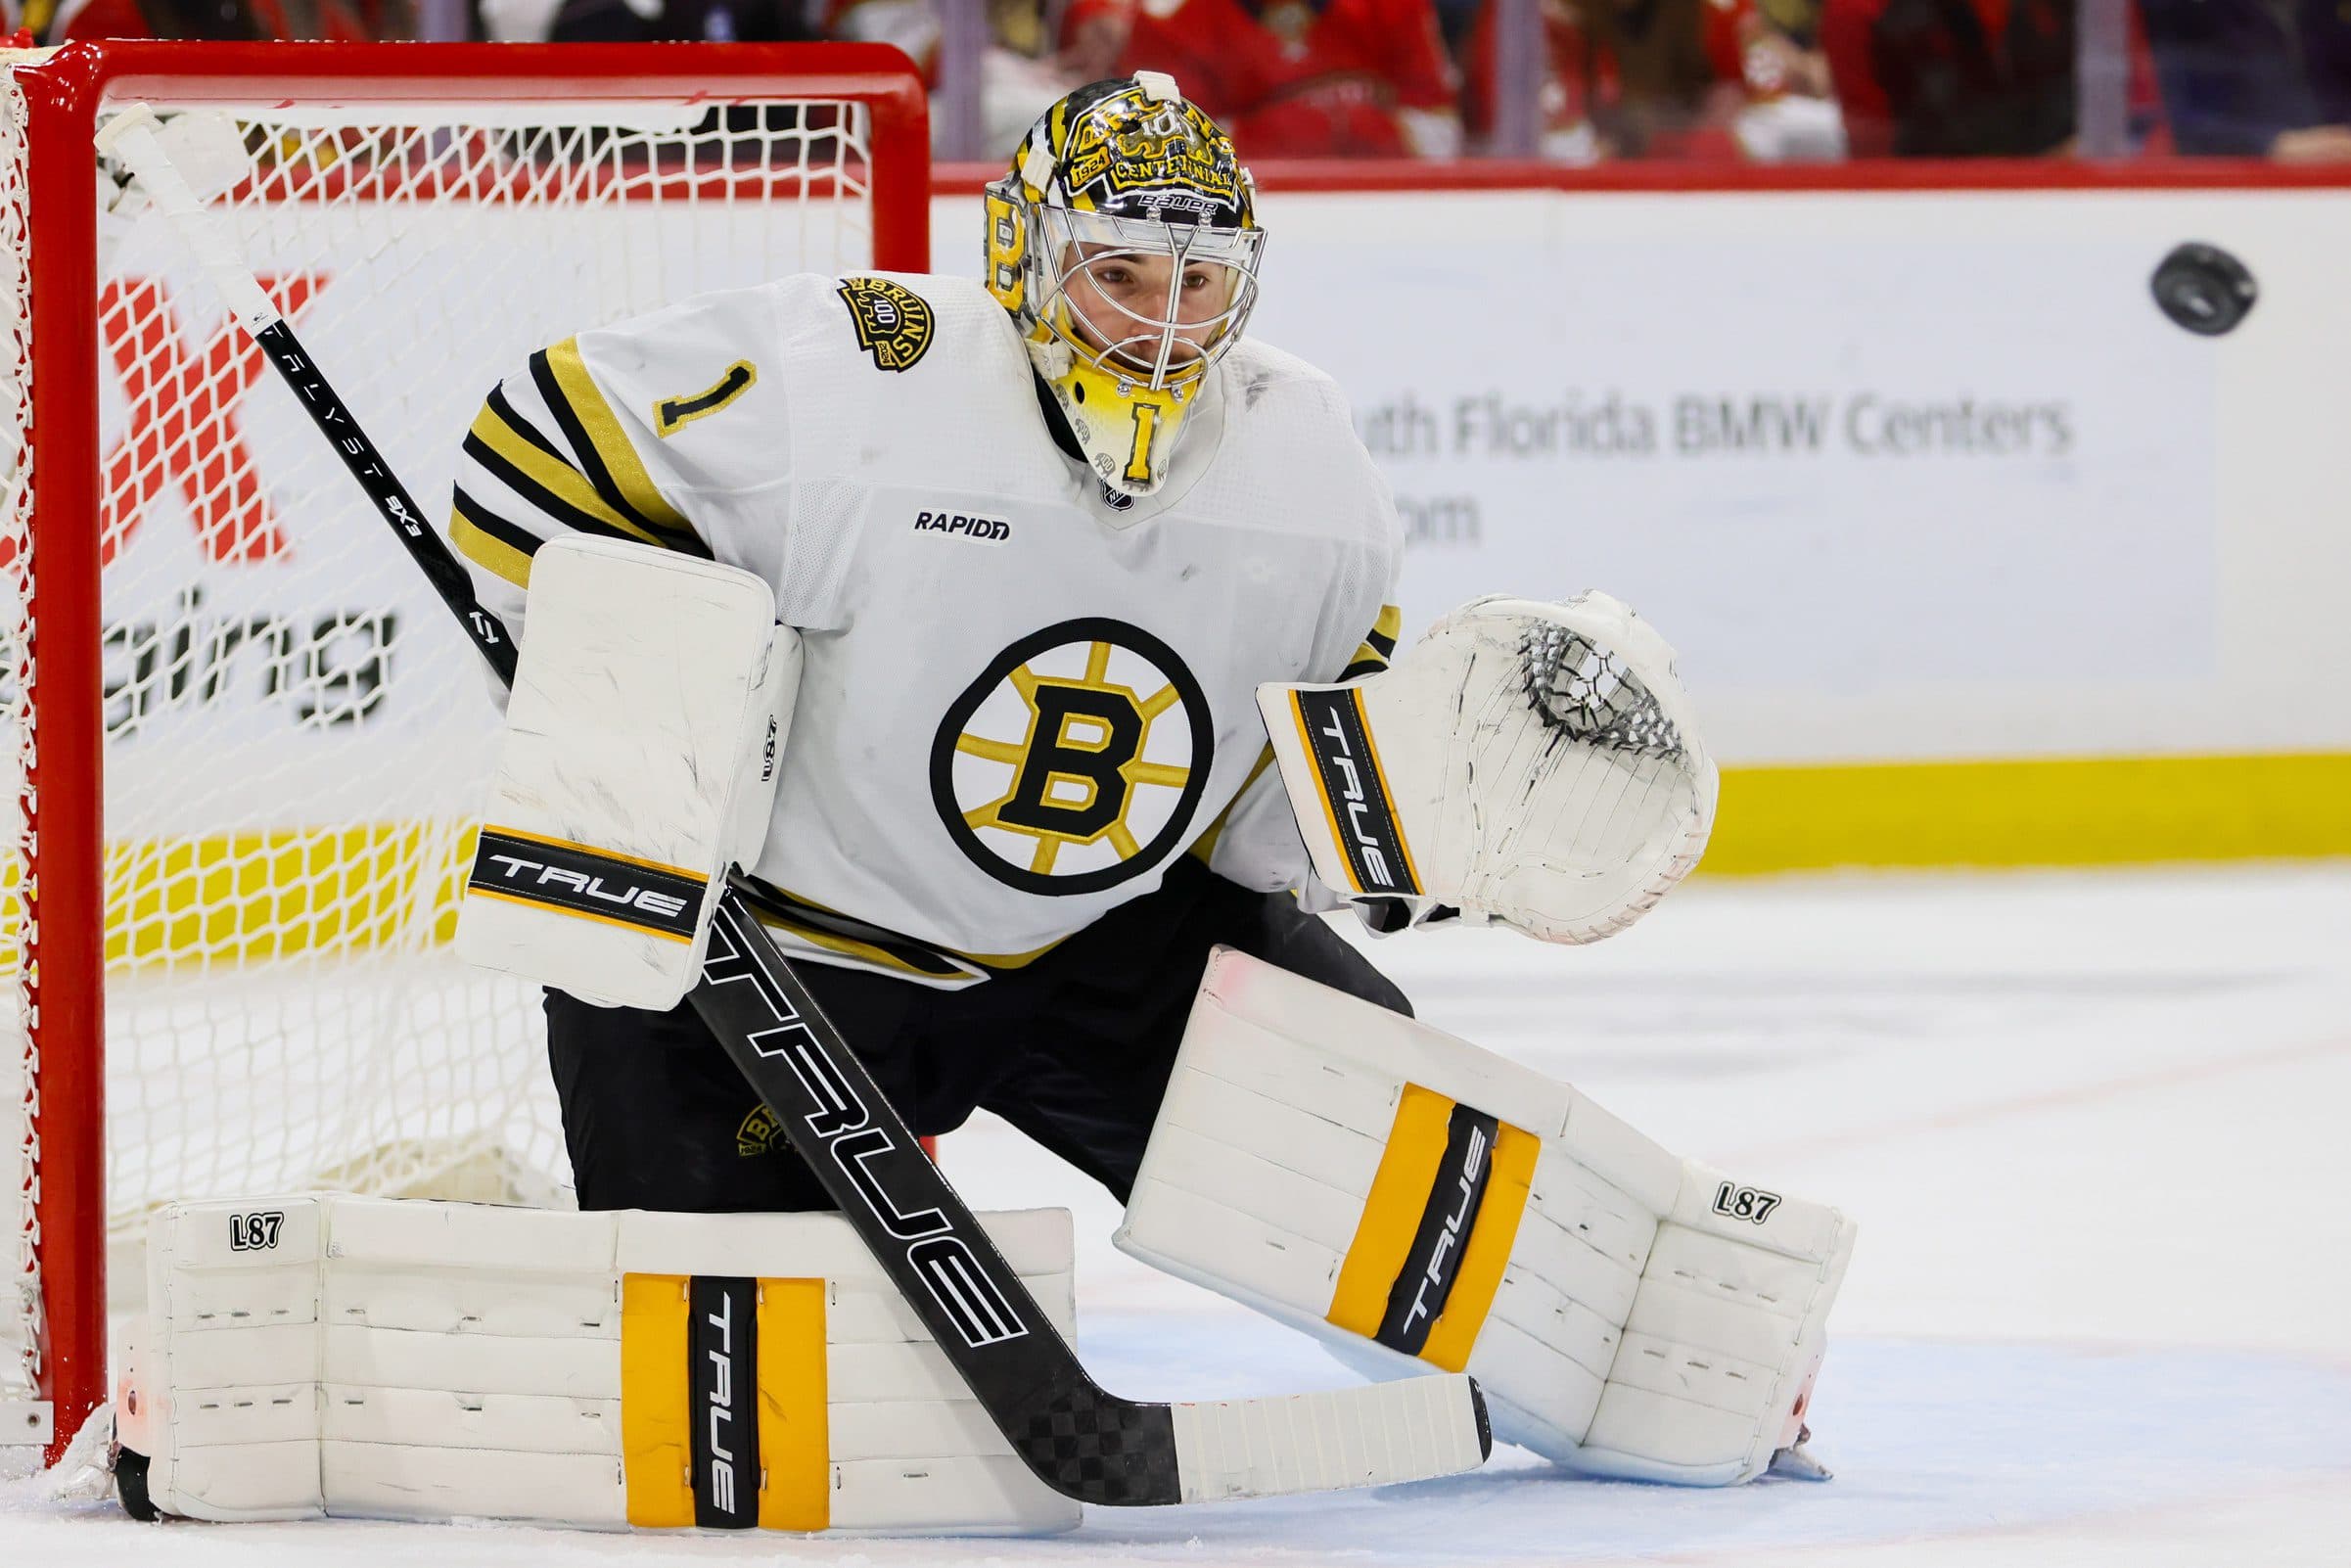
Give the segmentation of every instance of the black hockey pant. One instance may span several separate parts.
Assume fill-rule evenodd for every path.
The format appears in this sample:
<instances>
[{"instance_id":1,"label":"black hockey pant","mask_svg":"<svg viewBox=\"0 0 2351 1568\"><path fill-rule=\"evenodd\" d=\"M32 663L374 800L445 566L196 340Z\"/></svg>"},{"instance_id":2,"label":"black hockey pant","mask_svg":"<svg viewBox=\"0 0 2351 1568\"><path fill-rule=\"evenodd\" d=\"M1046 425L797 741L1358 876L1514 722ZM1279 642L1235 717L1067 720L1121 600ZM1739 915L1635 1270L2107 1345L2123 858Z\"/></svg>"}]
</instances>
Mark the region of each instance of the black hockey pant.
<instances>
[{"instance_id":1,"label":"black hockey pant","mask_svg":"<svg viewBox=\"0 0 2351 1568\"><path fill-rule=\"evenodd\" d=\"M978 1107L996 1114L1125 1199L1133 1181L1210 948L1220 943L1402 1013L1411 1011L1404 994L1317 917L1302 912L1289 895L1259 895L1214 875L1188 856L1176 860L1159 890L1121 906L1033 962L958 992L938 991L874 973L806 962L797 969L899 1113L923 1135L952 1131ZM546 997L551 1062L581 1208L711 1212L796 1211L832 1205L688 1003L669 1013L597 1008L551 991Z\"/></svg>"}]
</instances>

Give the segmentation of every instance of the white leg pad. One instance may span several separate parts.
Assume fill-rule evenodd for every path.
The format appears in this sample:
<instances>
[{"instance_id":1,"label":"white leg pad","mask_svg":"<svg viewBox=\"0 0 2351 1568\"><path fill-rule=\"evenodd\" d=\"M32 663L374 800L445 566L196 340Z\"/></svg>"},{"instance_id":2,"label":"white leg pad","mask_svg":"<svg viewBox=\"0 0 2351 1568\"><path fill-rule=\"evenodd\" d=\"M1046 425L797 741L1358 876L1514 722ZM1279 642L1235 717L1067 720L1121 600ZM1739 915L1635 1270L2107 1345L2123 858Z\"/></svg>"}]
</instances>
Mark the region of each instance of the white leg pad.
<instances>
[{"instance_id":1,"label":"white leg pad","mask_svg":"<svg viewBox=\"0 0 2351 1568\"><path fill-rule=\"evenodd\" d=\"M171 1205L153 1218L148 1255L150 1311L136 1327L116 1405L122 1447L149 1458L149 1496L161 1512L204 1520L490 1518L606 1529L719 1527L857 1533L1040 1533L1075 1527L1081 1509L1036 1481L839 1216L578 1214L318 1194ZM1064 1336L1075 1331L1070 1221L1062 1210L981 1216L993 1240ZM710 1335L691 1319L714 1305L728 1316L728 1372L708 1372ZM735 1303L755 1333L734 1340ZM756 1436L757 1474L737 1472Z\"/></svg>"},{"instance_id":2,"label":"white leg pad","mask_svg":"<svg viewBox=\"0 0 2351 1568\"><path fill-rule=\"evenodd\" d=\"M1825 1343L1825 1320L1851 1253L1856 1226L1836 1211L1747 1185L1665 1150L1571 1087L1408 1019L1222 948L1210 964L1116 1244L1131 1255L1306 1329L1367 1374L1390 1377L1439 1366L1476 1376L1490 1400L1496 1433L1585 1472L1714 1486L1751 1479L1795 1438Z\"/></svg>"}]
</instances>

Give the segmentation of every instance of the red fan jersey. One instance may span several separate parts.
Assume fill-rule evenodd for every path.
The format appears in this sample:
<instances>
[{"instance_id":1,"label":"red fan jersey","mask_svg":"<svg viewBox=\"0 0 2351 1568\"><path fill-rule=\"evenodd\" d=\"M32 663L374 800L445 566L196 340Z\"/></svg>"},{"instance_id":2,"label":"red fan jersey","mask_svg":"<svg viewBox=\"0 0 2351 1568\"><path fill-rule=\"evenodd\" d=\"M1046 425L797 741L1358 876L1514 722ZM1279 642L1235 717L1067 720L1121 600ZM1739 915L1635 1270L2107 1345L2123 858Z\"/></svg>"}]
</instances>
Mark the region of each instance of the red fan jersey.
<instances>
[{"instance_id":1,"label":"red fan jersey","mask_svg":"<svg viewBox=\"0 0 2351 1568\"><path fill-rule=\"evenodd\" d=\"M1455 85L1431 0L1331 0L1318 8L1300 0L1279 0L1253 6L1238 0L1141 0L1118 69L1165 70L1231 134L1246 157L1408 157L1414 154L1401 111L1454 112ZM1114 8L1117 0L1078 0L1077 9Z\"/></svg>"}]
</instances>

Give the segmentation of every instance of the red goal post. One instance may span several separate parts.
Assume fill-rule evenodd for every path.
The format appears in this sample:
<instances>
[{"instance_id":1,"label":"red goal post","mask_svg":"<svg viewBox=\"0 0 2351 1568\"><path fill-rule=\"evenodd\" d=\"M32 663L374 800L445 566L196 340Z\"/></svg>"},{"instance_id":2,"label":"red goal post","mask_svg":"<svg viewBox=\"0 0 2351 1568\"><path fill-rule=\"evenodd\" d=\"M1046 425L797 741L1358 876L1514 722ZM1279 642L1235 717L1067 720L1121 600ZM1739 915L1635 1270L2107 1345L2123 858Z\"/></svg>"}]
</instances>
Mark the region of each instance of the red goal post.
<instances>
[{"instance_id":1,"label":"red goal post","mask_svg":"<svg viewBox=\"0 0 2351 1568\"><path fill-rule=\"evenodd\" d=\"M0 484L0 753L15 770L0 859L0 1444L40 1443L52 1460L106 1393L108 1256L155 1201L307 1184L480 1196L560 1173L531 999L454 970L442 949L467 795L484 738L480 671L322 444L225 327L226 314L153 218L95 180L97 125L127 103L233 123L249 163L217 172L212 192L263 278L425 506L445 509L453 456L488 384L533 347L692 292L799 270L927 269L930 158L923 87L906 58L883 46L189 44L123 41L0 59L0 288L9 292Z\"/></svg>"}]
</instances>

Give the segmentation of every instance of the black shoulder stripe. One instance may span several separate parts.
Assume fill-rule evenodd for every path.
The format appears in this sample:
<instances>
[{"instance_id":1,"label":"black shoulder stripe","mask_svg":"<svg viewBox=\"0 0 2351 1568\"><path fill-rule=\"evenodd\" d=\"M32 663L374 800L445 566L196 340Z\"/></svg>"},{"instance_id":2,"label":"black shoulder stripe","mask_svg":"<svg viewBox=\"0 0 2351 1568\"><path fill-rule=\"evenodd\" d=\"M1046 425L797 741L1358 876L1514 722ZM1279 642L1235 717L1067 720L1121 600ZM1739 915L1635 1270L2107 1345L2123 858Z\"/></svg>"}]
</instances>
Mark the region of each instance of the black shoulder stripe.
<instances>
[{"instance_id":1,"label":"black shoulder stripe","mask_svg":"<svg viewBox=\"0 0 2351 1568\"><path fill-rule=\"evenodd\" d=\"M491 390L486 405L504 425L520 438L549 456L570 466L571 461L543 432L516 411L501 385Z\"/></svg>"},{"instance_id":2,"label":"black shoulder stripe","mask_svg":"<svg viewBox=\"0 0 2351 1568\"><path fill-rule=\"evenodd\" d=\"M452 512L485 534L528 558L544 542L543 538L492 512L471 496L460 486L454 490Z\"/></svg>"},{"instance_id":3,"label":"black shoulder stripe","mask_svg":"<svg viewBox=\"0 0 2351 1568\"><path fill-rule=\"evenodd\" d=\"M462 447L465 454L554 522L576 531L602 537L642 541L562 499L474 435L469 435ZM696 551L687 540L678 540L675 547L687 552L708 555L707 545Z\"/></svg>"},{"instance_id":4,"label":"black shoulder stripe","mask_svg":"<svg viewBox=\"0 0 2351 1568\"><path fill-rule=\"evenodd\" d=\"M1375 629L1366 634L1365 641L1384 661L1392 659L1397 645L1397 638L1392 634L1387 634Z\"/></svg>"},{"instance_id":5,"label":"black shoulder stripe","mask_svg":"<svg viewBox=\"0 0 2351 1568\"><path fill-rule=\"evenodd\" d=\"M531 353L529 363L532 380L577 457L574 465L587 480L606 504L649 531L676 538L679 530L654 523L625 497L559 381L545 349Z\"/></svg>"}]
</instances>

